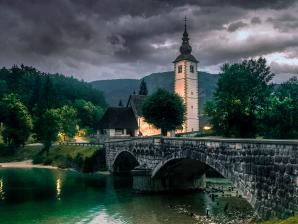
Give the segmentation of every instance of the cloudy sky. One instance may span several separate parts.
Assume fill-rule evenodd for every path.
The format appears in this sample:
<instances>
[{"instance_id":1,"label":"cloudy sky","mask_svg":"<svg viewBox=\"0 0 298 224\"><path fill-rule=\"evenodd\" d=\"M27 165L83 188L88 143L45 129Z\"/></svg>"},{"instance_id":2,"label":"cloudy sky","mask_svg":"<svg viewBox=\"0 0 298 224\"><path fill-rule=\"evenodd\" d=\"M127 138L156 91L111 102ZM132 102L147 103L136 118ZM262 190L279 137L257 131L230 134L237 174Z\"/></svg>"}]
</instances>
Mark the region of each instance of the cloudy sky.
<instances>
[{"instance_id":1,"label":"cloudy sky","mask_svg":"<svg viewBox=\"0 0 298 224\"><path fill-rule=\"evenodd\" d=\"M89 81L101 79L130 78L139 78L154 72L168 71L173 70L172 62L178 54L183 30L184 16L188 17L188 29L193 49L193 53L200 62L199 67L201 71L218 72L221 64L227 62L235 62L243 58L265 56L273 71L278 75L277 80L285 80L293 74L298 74L298 1L292 0L176 0L28 0L0 0L0 66L10 66L14 64L20 64L31 65L43 71L54 73L58 72Z\"/></svg>"}]
</instances>

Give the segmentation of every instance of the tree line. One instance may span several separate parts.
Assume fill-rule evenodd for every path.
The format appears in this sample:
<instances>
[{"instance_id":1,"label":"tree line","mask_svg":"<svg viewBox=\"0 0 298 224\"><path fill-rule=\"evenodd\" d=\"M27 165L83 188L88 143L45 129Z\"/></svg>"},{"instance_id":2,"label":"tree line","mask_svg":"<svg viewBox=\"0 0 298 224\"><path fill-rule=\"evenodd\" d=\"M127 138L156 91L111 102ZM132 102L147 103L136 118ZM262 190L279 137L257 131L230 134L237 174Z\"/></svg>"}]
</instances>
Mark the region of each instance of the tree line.
<instances>
[{"instance_id":1,"label":"tree line","mask_svg":"<svg viewBox=\"0 0 298 224\"><path fill-rule=\"evenodd\" d=\"M214 98L206 104L205 110L213 127L214 134L227 137L253 138L258 137L284 139L291 139L298 138L298 79L294 77L287 81L279 85L275 85L271 82L274 75L271 71L264 58L245 60L240 63L226 64L222 66L217 88L214 94Z\"/></svg>"},{"instance_id":2,"label":"tree line","mask_svg":"<svg viewBox=\"0 0 298 224\"><path fill-rule=\"evenodd\" d=\"M76 79L72 77L66 77L60 74L50 74L41 72L32 67L22 65L9 68L5 68L0 69L0 117L2 137L4 142L9 148L16 149L25 143L31 134L38 141L42 142L45 147L44 152L49 149L53 141L57 141L58 133L64 137L72 137L76 134L78 127L87 129L90 132L96 132L96 126L102 115L107 105L102 92L92 88L88 83Z\"/></svg>"}]
</instances>

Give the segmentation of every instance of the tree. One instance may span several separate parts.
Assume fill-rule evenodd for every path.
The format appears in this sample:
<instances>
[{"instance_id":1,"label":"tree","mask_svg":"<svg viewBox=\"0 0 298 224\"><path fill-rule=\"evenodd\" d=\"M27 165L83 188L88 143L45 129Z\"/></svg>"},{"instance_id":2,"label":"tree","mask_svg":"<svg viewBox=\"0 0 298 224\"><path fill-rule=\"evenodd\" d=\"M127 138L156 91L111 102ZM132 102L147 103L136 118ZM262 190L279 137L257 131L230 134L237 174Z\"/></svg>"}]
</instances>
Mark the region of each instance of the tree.
<instances>
[{"instance_id":1,"label":"tree","mask_svg":"<svg viewBox=\"0 0 298 224\"><path fill-rule=\"evenodd\" d=\"M56 98L56 93L54 85L50 76L47 76L42 88L41 93L41 97L39 103L39 110L42 111L53 108L57 105Z\"/></svg>"},{"instance_id":2,"label":"tree","mask_svg":"<svg viewBox=\"0 0 298 224\"><path fill-rule=\"evenodd\" d=\"M43 143L44 147L40 153L42 154L42 153L46 152L48 153L51 146L54 141L57 141L59 132L62 128L62 119L60 115L59 109L48 109L40 116L42 117L37 118L34 125L34 132L35 130L37 140L38 140Z\"/></svg>"},{"instance_id":3,"label":"tree","mask_svg":"<svg viewBox=\"0 0 298 224\"><path fill-rule=\"evenodd\" d=\"M264 137L271 138L278 138L287 139L294 138L292 139L298 138L298 81L295 79L290 79L289 81L284 83L279 86L276 90L267 100L267 106L263 108L260 113L261 132Z\"/></svg>"},{"instance_id":4,"label":"tree","mask_svg":"<svg viewBox=\"0 0 298 224\"><path fill-rule=\"evenodd\" d=\"M258 121L257 116L259 110L265 106L267 97L269 96L272 90L272 86L268 84L275 75L271 73L270 68L266 65L266 61L263 57L256 60L253 59L245 60L241 63L229 64L224 65L218 81L218 86L214 95L214 99L206 104L206 112L211 118L211 123L216 133L228 137L255 137L257 133L257 125Z\"/></svg>"},{"instance_id":5,"label":"tree","mask_svg":"<svg viewBox=\"0 0 298 224\"><path fill-rule=\"evenodd\" d=\"M95 131L97 127L97 125L103 115L103 110L100 106L96 106L91 102L83 100L76 100L74 104L74 106L76 109L78 113L78 117L80 121L80 126L84 127L88 127Z\"/></svg>"},{"instance_id":6,"label":"tree","mask_svg":"<svg viewBox=\"0 0 298 224\"><path fill-rule=\"evenodd\" d=\"M2 133L4 141L7 145L16 150L20 145L24 145L30 134L32 127L32 120L27 108L17 97L15 94L4 95L4 96L0 103L0 124L2 121L4 125L4 129Z\"/></svg>"},{"instance_id":7,"label":"tree","mask_svg":"<svg viewBox=\"0 0 298 224\"><path fill-rule=\"evenodd\" d=\"M142 107L142 111L146 122L152 124L156 127L161 129L162 135L166 136L168 130L169 131L174 130L181 127L185 119L185 115L186 111L185 106L182 99L179 95L170 93L164 90L159 89L152 95L146 99Z\"/></svg>"},{"instance_id":8,"label":"tree","mask_svg":"<svg viewBox=\"0 0 298 224\"><path fill-rule=\"evenodd\" d=\"M6 93L8 89L7 88L7 84L5 80L0 80L0 97L1 97Z\"/></svg>"},{"instance_id":9,"label":"tree","mask_svg":"<svg viewBox=\"0 0 298 224\"><path fill-rule=\"evenodd\" d=\"M73 107L65 105L61 108L58 109L59 114L61 119L61 130L63 133L65 138L65 136L72 138L73 137L74 137L77 132L78 119L77 118L77 112Z\"/></svg>"},{"instance_id":10,"label":"tree","mask_svg":"<svg viewBox=\"0 0 298 224\"><path fill-rule=\"evenodd\" d=\"M40 104L41 91L42 83L40 75L36 75L34 82L33 88L29 103L29 108L31 112L35 105L37 105L39 102Z\"/></svg>"},{"instance_id":11,"label":"tree","mask_svg":"<svg viewBox=\"0 0 298 224\"><path fill-rule=\"evenodd\" d=\"M119 107L123 107L123 104L121 98L118 104Z\"/></svg>"},{"instance_id":12,"label":"tree","mask_svg":"<svg viewBox=\"0 0 298 224\"><path fill-rule=\"evenodd\" d=\"M148 95L147 85L144 79L142 79L141 82L139 91L139 95Z\"/></svg>"}]
</instances>

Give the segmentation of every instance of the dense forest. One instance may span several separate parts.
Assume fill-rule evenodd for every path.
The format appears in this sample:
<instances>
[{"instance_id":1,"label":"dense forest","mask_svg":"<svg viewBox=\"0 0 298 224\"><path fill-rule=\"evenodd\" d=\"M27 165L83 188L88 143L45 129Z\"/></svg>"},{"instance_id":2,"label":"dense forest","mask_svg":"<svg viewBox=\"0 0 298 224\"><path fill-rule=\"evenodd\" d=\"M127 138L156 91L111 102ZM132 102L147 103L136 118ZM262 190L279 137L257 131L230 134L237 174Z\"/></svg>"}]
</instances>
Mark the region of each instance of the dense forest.
<instances>
[{"instance_id":1,"label":"dense forest","mask_svg":"<svg viewBox=\"0 0 298 224\"><path fill-rule=\"evenodd\" d=\"M59 74L50 74L39 71L32 67L22 65L9 68L3 67L0 71L0 129L2 137L5 147L16 149L20 146L25 144L29 136L36 141L41 142L45 145L45 149L48 150L53 142L57 140L59 135L64 139L68 137L72 138L80 129L84 129L88 133L94 133L107 105L102 92L93 88L89 83Z\"/></svg>"},{"instance_id":2,"label":"dense forest","mask_svg":"<svg viewBox=\"0 0 298 224\"><path fill-rule=\"evenodd\" d=\"M93 104L106 108L106 103L102 92L91 87L91 85L86 82L78 80L72 77L67 77L60 74L50 74L41 72L32 67L22 65L20 66L14 66L10 69L3 67L0 71L0 97L7 93L15 93L28 108L31 111L36 104L40 101L48 101L51 107L59 107L64 105L73 103L76 99L81 99L92 102Z\"/></svg>"}]
</instances>

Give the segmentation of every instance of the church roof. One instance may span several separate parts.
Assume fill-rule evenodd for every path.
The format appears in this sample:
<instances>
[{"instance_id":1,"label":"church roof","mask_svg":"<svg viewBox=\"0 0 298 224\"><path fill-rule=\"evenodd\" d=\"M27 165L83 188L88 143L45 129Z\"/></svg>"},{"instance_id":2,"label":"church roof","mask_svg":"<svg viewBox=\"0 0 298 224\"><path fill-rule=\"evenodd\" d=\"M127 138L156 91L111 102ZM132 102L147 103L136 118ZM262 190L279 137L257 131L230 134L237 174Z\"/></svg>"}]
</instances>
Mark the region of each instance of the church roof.
<instances>
[{"instance_id":1,"label":"church roof","mask_svg":"<svg viewBox=\"0 0 298 224\"><path fill-rule=\"evenodd\" d=\"M130 95L127 105L127 107L131 107L133 111L136 116L142 116L142 106L147 96L143 95Z\"/></svg>"},{"instance_id":2,"label":"church roof","mask_svg":"<svg viewBox=\"0 0 298 224\"><path fill-rule=\"evenodd\" d=\"M197 63L198 62L196 58L191 54L192 50L192 48L189 43L189 39L186 27L186 18L185 21L184 31L182 39L182 44L180 48L180 55L172 62L175 63L182 60L187 60L192 61Z\"/></svg>"},{"instance_id":3,"label":"church roof","mask_svg":"<svg viewBox=\"0 0 298 224\"><path fill-rule=\"evenodd\" d=\"M100 129L127 129L134 130L138 128L137 120L136 119L133 111L131 107L109 107L105 112L103 116L98 125L99 130Z\"/></svg>"},{"instance_id":4,"label":"church roof","mask_svg":"<svg viewBox=\"0 0 298 224\"><path fill-rule=\"evenodd\" d=\"M182 60L187 60L192 61L196 63L198 63L197 59L192 55L190 54L184 55L186 54L181 54L172 62L175 63Z\"/></svg>"}]
</instances>

